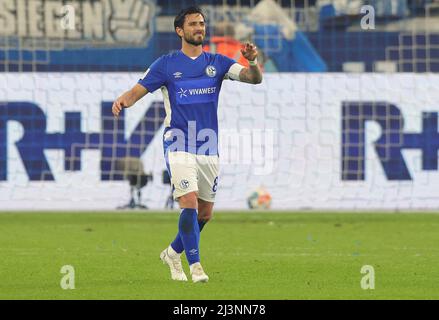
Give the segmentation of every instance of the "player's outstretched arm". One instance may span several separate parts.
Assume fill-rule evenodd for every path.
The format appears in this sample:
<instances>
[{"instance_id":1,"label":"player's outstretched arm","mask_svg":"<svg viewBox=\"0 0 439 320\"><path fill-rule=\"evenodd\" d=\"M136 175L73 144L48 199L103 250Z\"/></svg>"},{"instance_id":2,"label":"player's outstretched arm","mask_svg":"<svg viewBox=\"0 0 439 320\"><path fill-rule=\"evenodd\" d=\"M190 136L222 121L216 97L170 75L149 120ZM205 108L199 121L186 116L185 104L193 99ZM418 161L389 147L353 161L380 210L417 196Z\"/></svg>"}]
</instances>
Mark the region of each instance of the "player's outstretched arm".
<instances>
[{"instance_id":1,"label":"player's outstretched arm","mask_svg":"<svg viewBox=\"0 0 439 320\"><path fill-rule=\"evenodd\" d=\"M120 97L115 100L112 106L112 112L115 117L118 117L120 113L123 108L128 108L135 104L136 102L148 93L148 90L140 84L136 84L132 89L126 92L120 96Z\"/></svg>"},{"instance_id":2,"label":"player's outstretched arm","mask_svg":"<svg viewBox=\"0 0 439 320\"><path fill-rule=\"evenodd\" d=\"M242 69L239 75L240 81L253 84L258 84L262 82L262 72L259 65L256 60L258 55L257 49L255 45L251 43L247 43L241 51L242 55L250 62L250 67Z\"/></svg>"}]
</instances>

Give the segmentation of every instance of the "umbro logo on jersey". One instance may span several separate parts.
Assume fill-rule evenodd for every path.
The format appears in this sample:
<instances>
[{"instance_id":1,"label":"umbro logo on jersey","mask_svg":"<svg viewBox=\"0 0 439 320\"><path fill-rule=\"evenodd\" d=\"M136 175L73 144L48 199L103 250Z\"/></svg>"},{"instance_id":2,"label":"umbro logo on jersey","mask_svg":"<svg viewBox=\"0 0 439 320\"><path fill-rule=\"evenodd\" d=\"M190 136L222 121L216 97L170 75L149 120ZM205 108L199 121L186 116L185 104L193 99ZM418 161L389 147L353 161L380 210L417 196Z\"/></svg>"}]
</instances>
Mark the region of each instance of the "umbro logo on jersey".
<instances>
[{"instance_id":1,"label":"umbro logo on jersey","mask_svg":"<svg viewBox=\"0 0 439 320\"><path fill-rule=\"evenodd\" d=\"M173 74L175 79L181 78L182 77L182 73L180 72L176 72Z\"/></svg>"},{"instance_id":2,"label":"umbro logo on jersey","mask_svg":"<svg viewBox=\"0 0 439 320\"><path fill-rule=\"evenodd\" d=\"M210 65L205 69L207 70L205 70L207 75L210 77L215 77L216 75L216 68L214 66Z\"/></svg>"}]
</instances>

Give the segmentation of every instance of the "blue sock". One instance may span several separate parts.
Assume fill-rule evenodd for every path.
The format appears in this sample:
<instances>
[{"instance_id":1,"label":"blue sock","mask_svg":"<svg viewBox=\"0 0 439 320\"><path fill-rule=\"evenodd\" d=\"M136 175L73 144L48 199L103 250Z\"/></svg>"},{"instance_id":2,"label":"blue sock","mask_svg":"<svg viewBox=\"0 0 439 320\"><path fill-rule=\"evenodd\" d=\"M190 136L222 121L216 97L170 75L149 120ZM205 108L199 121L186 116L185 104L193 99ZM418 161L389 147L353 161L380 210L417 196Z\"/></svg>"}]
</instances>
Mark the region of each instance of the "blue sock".
<instances>
[{"instance_id":1,"label":"blue sock","mask_svg":"<svg viewBox=\"0 0 439 320\"><path fill-rule=\"evenodd\" d=\"M179 223L179 233L186 255L189 265L193 264L200 261L199 251L199 247L200 231L197 219L197 209L190 209L184 208L181 213Z\"/></svg>"},{"instance_id":2,"label":"blue sock","mask_svg":"<svg viewBox=\"0 0 439 320\"><path fill-rule=\"evenodd\" d=\"M184 248L183 243L179 232L176 236L175 240L171 243L171 247L175 250L174 251L180 254L184 251ZM204 227L207 223L207 221L202 220L200 221L199 219L198 223L200 232L202 231Z\"/></svg>"},{"instance_id":3,"label":"blue sock","mask_svg":"<svg viewBox=\"0 0 439 320\"><path fill-rule=\"evenodd\" d=\"M198 221L200 232L201 232L205 225L206 225L207 221L201 220L202 221Z\"/></svg>"}]
</instances>

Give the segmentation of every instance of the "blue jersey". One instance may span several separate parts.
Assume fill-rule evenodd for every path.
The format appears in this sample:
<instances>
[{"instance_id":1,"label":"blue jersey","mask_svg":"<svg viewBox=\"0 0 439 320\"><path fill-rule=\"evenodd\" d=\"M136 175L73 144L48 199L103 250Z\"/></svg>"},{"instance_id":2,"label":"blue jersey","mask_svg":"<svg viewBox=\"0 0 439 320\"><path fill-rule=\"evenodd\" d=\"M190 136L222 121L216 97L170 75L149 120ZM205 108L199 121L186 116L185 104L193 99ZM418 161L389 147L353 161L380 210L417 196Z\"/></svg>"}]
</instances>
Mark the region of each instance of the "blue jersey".
<instances>
[{"instance_id":1,"label":"blue jersey","mask_svg":"<svg viewBox=\"0 0 439 320\"><path fill-rule=\"evenodd\" d=\"M164 138L165 149L172 145L175 151L182 151L199 154L216 155L218 144L218 121L217 112L219 95L223 79L231 67L236 61L222 55L204 52L195 59L188 57L181 50L161 57L155 61L145 73L138 83L145 87L150 93L161 88L163 95L166 112Z\"/></svg>"}]
</instances>

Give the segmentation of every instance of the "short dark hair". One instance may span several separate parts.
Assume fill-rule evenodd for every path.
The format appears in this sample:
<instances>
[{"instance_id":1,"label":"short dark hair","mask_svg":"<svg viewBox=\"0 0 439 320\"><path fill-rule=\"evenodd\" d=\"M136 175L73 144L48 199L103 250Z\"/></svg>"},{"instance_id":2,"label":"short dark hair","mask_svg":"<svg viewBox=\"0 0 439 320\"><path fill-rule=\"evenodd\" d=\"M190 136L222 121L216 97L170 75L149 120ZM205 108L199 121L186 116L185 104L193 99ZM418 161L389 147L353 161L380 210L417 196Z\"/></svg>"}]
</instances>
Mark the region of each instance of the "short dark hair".
<instances>
[{"instance_id":1,"label":"short dark hair","mask_svg":"<svg viewBox=\"0 0 439 320\"><path fill-rule=\"evenodd\" d=\"M194 6L181 10L180 13L175 17L174 24L174 31L178 27L183 29L184 21L185 23L185 18L187 15L194 14L200 14L205 20L205 16L203 12L199 7Z\"/></svg>"}]
</instances>

